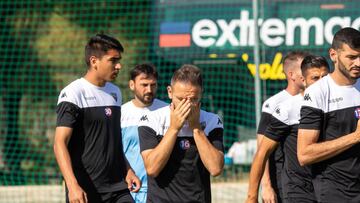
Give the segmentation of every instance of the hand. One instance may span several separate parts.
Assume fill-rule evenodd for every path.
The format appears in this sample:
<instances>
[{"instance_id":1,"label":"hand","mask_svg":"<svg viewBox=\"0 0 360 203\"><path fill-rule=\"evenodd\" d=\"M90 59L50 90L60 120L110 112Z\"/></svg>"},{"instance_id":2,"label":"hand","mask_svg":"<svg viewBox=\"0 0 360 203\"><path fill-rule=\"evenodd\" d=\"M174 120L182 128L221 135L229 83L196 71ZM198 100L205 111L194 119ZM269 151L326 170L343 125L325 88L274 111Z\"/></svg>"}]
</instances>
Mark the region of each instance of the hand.
<instances>
[{"instance_id":1,"label":"hand","mask_svg":"<svg viewBox=\"0 0 360 203\"><path fill-rule=\"evenodd\" d=\"M200 110L201 102L194 104L191 106L191 110L187 120L188 120L189 124L189 127L192 129L197 129L195 128L202 130L201 128L200 121Z\"/></svg>"},{"instance_id":2,"label":"hand","mask_svg":"<svg viewBox=\"0 0 360 203\"><path fill-rule=\"evenodd\" d=\"M275 192L271 186L269 185L267 186L263 186L262 189L262 195L263 203L277 203L277 196Z\"/></svg>"},{"instance_id":3,"label":"hand","mask_svg":"<svg viewBox=\"0 0 360 203\"><path fill-rule=\"evenodd\" d=\"M139 191L141 186L141 182L137 176L135 174L132 169L128 169L128 171L125 179L128 186L129 191L131 192L135 192L135 193Z\"/></svg>"},{"instance_id":4,"label":"hand","mask_svg":"<svg viewBox=\"0 0 360 203\"><path fill-rule=\"evenodd\" d=\"M72 187L68 187L69 193L68 192L69 202L72 203L86 203L88 202L86 193L83 190L83 189L77 184Z\"/></svg>"},{"instance_id":5,"label":"hand","mask_svg":"<svg viewBox=\"0 0 360 203\"><path fill-rule=\"evenodd\" d=\"M170 104L170 128L172 128L178 131L182 128L187 118L190 113L191 109L191 105L190 100L186 99L182 99L176 108L175 107L173 103Z\"/></svg>"}]
</instances>

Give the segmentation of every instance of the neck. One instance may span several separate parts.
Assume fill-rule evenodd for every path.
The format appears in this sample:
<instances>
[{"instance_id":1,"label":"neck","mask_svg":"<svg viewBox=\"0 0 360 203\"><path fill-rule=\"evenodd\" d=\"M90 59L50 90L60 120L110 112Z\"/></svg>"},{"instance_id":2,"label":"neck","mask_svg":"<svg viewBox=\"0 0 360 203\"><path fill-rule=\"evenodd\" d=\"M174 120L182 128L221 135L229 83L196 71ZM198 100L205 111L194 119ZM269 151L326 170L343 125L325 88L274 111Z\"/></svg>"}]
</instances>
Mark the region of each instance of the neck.
<instances>
[{"instance_id":1,"label":"neck","mask_svg":"<svg viewBox=\"0 0 360 203\"><path fill-rule=\"evenodd\" d=\"M133 99L132 100L132 101L135 106L140 108L144 108L149 106L153 103L147 104L145 104L139 100L135 98Z\"/></svg>"},{"instance_id":2,"label":"neck","mask_svg":"<svg viewBox=\"0 0 360 203\"><path fill-rule=\"evenodd\" d=\"M101 87L105 86L106 82L105 80L99 78L94 74L93 74L91 70L88 70L84 77L87 81L96 86Z\"/></svg>"},{"instance_id":3,"label":"neck","mask_svg":"<svg viewBox=\"0 0 360 203\"><path fill-rule=\"evenodd\" d=\"M330 74L330 76L334 81L334 82L340 86L345 86L352 85L356 83L356 79L350 79L343 74L338 68L335 68L333 73Z\"/></svg>"},{"instance_id":4,"label":"neck","mask_svg":"<svg viewBox=\"0 0 360 203\"><path fill-rule=\"evenodd\" d=\"M285 90L291 95L293 96L299 93L300 91L300 89L293 83L291 82L293 81L288 81L288 84Z\"/></svg>"},{"instance_id":5,"label":"neck","mask_svg":"<svg viewBox=\"0 0 360 203\"><path fill-rule=\"evenodd\" d=\"M303 96L305 91L305 89L300 89L299 93Z\"/></svg>"}]
</instances>

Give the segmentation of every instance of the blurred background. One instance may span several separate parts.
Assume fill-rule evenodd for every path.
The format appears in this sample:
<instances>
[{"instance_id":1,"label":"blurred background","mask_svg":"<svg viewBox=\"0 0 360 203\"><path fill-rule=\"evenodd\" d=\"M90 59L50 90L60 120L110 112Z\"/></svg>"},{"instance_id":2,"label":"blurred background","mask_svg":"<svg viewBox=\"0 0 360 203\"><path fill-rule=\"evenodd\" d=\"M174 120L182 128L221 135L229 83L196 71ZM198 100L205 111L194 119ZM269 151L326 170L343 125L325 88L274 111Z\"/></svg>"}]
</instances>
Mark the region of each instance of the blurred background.
<instances>
[{"instance_id":1,"label":"blurred background","mask_svg":"<svg viewBox=\"0 0 360 203\"><path fill-rule=\"evenodd\" d=\"M334 33L342 27L360 28L360 0L227 0L106 0L1 0L0 5L0 145L0 202L64 202L62 178L55 160L52 147L56 120L55 108L59 91L69 83L83 75L87 69L84 60L84 46L89 38L98 33L109 34L120 40L125 49L121 63L123 67L115 83L121 88L124 103L132 98L128 89L129 71L136 64L150 62L156 65L160 74L158 95L160 99L167 100L166 89L173 71L185 63L195 64L203 70L205 80L205 88L202 106L205 110L220 114L224 123L224 143L226 152L224 173L220 176L212 179L213 202L243 202L246 194L248 174L253 156L256 150L256 127L263 101L286 86L285 76L282 72L281 60L288 51L303 50L328 57L327 52Z\"/></svg>"}]
</instances>

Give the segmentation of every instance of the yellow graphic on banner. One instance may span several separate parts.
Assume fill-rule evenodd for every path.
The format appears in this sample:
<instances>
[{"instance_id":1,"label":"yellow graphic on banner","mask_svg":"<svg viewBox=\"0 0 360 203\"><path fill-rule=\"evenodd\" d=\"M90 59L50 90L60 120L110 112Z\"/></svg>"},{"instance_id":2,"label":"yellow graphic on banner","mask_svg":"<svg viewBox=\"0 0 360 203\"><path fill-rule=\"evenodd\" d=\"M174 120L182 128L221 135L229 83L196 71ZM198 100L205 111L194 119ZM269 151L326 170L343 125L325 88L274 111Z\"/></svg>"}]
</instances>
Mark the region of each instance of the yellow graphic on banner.
<instances>
[{"instance_id":1,"label":"yellow graphic on banner","mask_svg":"<svg viewBox=\"0 0 360 203\"><path fill-rule=\"evenodd\" d=\"M272 64L266 63L259 64L259 73L260 79L265 80L282 80L286 79L285 75L283 71L283 65L281 62L282 58L282 54L279 52L277 53L276 53L274 58ZM255 64L248 63L247 66L252 76L255 76L256 71L256 67ZM248 62L249 56L247 53L242 54L242 56L243 62Z\"/></svg>"}]
</instances>

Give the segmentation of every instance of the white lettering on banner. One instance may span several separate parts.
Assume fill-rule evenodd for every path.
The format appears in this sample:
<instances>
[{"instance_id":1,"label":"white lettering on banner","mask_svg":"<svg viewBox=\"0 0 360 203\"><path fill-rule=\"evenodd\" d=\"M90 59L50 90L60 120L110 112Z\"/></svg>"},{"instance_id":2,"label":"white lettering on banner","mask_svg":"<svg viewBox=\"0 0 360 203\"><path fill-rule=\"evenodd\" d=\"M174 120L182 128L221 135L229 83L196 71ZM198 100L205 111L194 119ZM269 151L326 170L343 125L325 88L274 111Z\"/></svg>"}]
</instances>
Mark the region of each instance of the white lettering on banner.
<instances>
[{"instance_id":1,"label":"white lettering on banner","mask_svg":"<svg viewBox=\"0 0 360 203\"><path fill-rule=\"evenodd\" d=\"M360 16L351 22L351 18L347 16L345 17L335 16L328 19L324 22L320 17L313 17L306 19L301 17L297 18L289 18L285 20L285 22L278 18L260 19L258 21L260 35L260 39L264 45L271 47L282 46L280 45L293 46L295 43L295 34L298 29L300 32L299 45L306 46L310 44L310 37L314 37L314 45L319 46L324 45L325 41L330 45L333 38L333 29L336 27L352 27L359 30L360 28ZM196 22L193 27L192 32L192 39L197 46L206 48L211 46L222 47L228 42L231 46L238 47L254 46L254 20L249 18L249 11L244 10L240 12L240 19L234 19L227 22L223 19L219 19L215 21L208 19L203 19ZM314 29L314 36L310 36L310 30ZM240 31L236 33L235 32L239 27Z\"/></svg>"}]
</instances>

